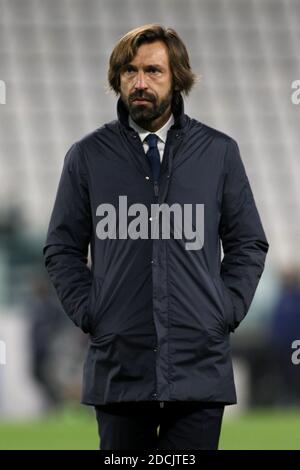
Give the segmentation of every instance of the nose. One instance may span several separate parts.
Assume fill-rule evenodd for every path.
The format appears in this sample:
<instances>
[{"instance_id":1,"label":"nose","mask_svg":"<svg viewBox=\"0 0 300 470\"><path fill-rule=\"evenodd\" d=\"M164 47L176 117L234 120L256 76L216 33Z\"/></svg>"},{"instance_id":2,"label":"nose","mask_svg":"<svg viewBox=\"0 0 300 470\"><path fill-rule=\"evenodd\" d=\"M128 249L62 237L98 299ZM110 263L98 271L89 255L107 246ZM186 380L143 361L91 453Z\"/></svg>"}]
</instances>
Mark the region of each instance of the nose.
<instances>
[{"instance_id":1,"label":"nose","mask_svg":"<svg viewBox=\"0 0 300 470\"><path fill-rule=\"evenodd\" d=\"M147 86L144 72L142 70L137 73L135 87L137 89L143 89L147 88Z\"/></svg>"}]
</instances>

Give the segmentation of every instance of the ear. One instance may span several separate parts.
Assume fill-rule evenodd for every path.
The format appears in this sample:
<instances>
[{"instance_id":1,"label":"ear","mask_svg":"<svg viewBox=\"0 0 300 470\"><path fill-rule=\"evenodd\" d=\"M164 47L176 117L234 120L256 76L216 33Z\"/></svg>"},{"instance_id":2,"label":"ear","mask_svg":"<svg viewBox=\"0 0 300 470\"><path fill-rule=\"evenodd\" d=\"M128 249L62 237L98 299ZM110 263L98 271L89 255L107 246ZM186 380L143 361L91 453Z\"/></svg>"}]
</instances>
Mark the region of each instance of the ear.
<instances>
[{"instance_id":1,"label":"ear","mask_svg":"<svg viewBox=\"0 0 300 470\"><path fill-rule=\"evenodd\" d=\"M180 90L179 86L175 84L175 80L173 77L173 91L180 91Z\"/></svg>"}]
</instances>

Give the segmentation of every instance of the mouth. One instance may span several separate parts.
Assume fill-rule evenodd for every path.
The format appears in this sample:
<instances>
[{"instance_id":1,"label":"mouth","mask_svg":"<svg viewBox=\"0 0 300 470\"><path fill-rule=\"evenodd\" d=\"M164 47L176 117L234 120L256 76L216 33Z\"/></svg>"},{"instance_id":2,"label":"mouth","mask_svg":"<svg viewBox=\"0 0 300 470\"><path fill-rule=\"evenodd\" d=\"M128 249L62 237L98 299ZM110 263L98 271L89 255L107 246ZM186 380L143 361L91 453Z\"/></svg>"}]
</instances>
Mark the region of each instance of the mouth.
<instances>
[{"instance_id":1,"label":"mouth","mask_svg":"<svg viewBox=\"0 0 300 470\"><path fill-rule=\"evenodd\" d=\"M145 104L150 102L150 100L145 99L141 98L137 98L131 101L134 103Z\"/></svg>"}]
</instances>

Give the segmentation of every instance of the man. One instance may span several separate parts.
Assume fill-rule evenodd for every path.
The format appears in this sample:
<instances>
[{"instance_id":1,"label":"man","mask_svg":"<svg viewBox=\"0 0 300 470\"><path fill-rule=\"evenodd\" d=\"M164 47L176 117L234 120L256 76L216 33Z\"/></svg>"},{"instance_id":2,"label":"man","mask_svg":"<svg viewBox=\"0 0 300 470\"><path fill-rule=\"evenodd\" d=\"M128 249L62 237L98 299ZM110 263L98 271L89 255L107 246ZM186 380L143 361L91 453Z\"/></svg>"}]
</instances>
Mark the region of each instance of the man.
<instances>
[{"instance_id":1,"label":"man","mask_svg":"<svg viewBox=\"0 0 300 470\"><path fill-rule=\"evenodd\" d=\"M151 24L134 29L119 40L111 54L108 75L110 86L119 96L117 106L118 119L108 123L76 142L67 153L44 248L46 267L66 312L78 327L90 335L90 343L84 369L82 403L96 406L101 449L217 449L225 404L236 403L230 348L230 333L234 331L247 313L263 270L268 245L236 142L231 137L185 115L182 94L188 94L195 81L185 45L174 30ZM91 249L91 270L87 268L88 245ZM156 208L164 206L163 216ZM220 241L224 252L222 263Z\"/></svg>"}]
</instances>

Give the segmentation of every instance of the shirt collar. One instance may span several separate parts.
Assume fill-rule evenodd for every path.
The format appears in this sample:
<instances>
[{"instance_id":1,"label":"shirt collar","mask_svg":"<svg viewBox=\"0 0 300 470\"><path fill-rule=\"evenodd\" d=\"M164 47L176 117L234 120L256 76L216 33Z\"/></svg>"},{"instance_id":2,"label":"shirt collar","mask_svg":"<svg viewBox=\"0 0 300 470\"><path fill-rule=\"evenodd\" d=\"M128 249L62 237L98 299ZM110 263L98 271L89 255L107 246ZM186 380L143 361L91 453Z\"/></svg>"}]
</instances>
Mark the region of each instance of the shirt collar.
<instances>
[{"instance_id":1,"label":"shirt collar","mask_svg":"<svg viewBox=\"0 0 300 470\"><path fill-rule=\"evenodd\" d=\"M172 113L169 119L161 128L154 132L159 138L161 141L165 143L167 138L167 135L169 128L173 125L174 121L174 117ZM144 141L148 134L153 133L137 125L135 121L134 122L130 115L129 114L129 126L131 127L138 132L139 135L142 142Z\"/></svg>"}]
</instances>

